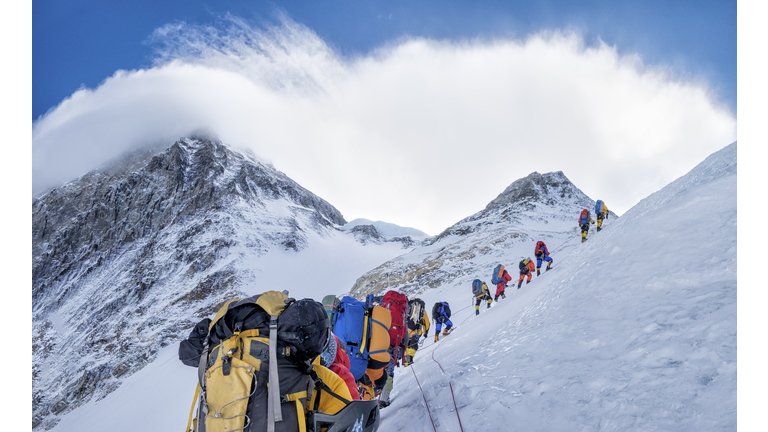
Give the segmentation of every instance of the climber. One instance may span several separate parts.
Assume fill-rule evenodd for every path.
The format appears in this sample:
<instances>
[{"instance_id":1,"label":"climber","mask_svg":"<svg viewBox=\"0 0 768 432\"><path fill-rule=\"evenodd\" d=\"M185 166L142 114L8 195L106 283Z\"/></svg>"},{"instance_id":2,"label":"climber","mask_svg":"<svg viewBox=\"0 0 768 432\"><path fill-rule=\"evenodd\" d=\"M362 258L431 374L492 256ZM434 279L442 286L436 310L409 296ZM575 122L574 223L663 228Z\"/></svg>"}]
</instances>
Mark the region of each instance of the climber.
<instances>
[{"instance_id":1,"label":"climber","mask_svg":"<svg viewBox=\"0 0 768 432\"><path fill-rule=\"evenodd\" d=\"M547 247L543 241L538 241L536 245L535 252L535 256L537 257L536 272L538 277L540 275L540 271L542 260L548 262L545 272L546 271L550 270L553 263L553 259L549 256L549 252Z\"/></svg>"},{"instance_id":2,"label":"climber","mask_svg":"<svg viewBox=\"0 0 768 432\"><path fill-rule=\"evenodd\" d=\"M351 416L378 416L376 404L353 401L346 382L337 374L320 364L321 356L333 340L326 313L322 304L311 299L296 300L287 296L286 292L268 291L245 299L235 298L224 303L213 319L205 318L196 325L186 340L179 344L179 358L184 364L198 368L198 386L190 413L186 430L190 431L193 424L208 431L229 430L264 430L275 427L274 411L282 412L285 421L281 425L292 430L319 430L314 423L307 425L313 414L325 414L324 422L336 423L340 430L345 430ZM272 376L280 380L279 393L270 392L269 380ZM207 413L219 413L226 407L228 416L212 415ZM302 332L302 339L296 338L296 329ZM254 337L267 332L271 337ZM193 420L196 404L198 416ZM280 405L282 400L294 402ZM258 382L254 380L256 376L262 377ZM243 383L253 383L244 388ZM276 347L280 345L278 358Z\"/></svg>"},{"instance_id":3,"label":"climber","mask_svg":"<svg viewBox=\"0 0 768 432\"><path fill-rule=\"evenodd\" d=\"M430 320L425 308L425 304L423 300L416 298L409 301L408 328L408 343L403 363L403 366L410 366L413 362L413 358L419 346L419 341L422 336L427 337L430 326Z\"/></svg>"},{"instance_id":4,"label":"climber","mask_svg":"<svg viewBox=\"0 0 768 432\"><path fill-rule=\"evenodd\" d=\"M589 225L595 223L593 219L590 217L590 213L587 209L583 209L580 214L578 221L581 228L582 243L586 241L589 228Z\"/></svg>"},{"instance_id":5,"label":"climber","mask_svg":"<svg viewBox=\"0 0 768 432\"><path fill-rule=\"evenodd\" d=\"M526 284L531 282L532 278L532 273L535 269L533 262L530 257L529 257L519 262L520 275L518 284L517 288L520 288L525 277L527 276Z\"/></svg>"},{"instance_id":6,"label":"climber","mask_svg":"<svg viewBox=\"0 0 768 432\"><path fill-rule=\"evenodd\" d=\"M475 306L476 315L479 315L479 306L483 300L487 300L487 308L490 308L493 301L489 289L484 281L478 279L473 280L473 295L476 301Z\"/></svg>"},{"instance_id":7,"label":"climber","mask_svg":"<svg viewBox=\"0 0 768 432\"><path fill-rule=\"evenodd\" d=\"M320 364L331 370L344 380L351 394L352 400L359 400L361 399L357 389L357 385L352 374L349 370L350 364L349 358L337 336L333 335L333 340L331 340L326 349L320 356Z\"/></svg>"},{"instance_id":8,"label":"climber","mask_svg":"<svg viewBox=\"0 0 768 432\"><path fill-rule=\"evenodd\" d=\"M603 219L607 219L608 215L608 208L602 200L597 200L595 208L595 212L597 219L597 232L601 231L601 227Z\"/></svg>"},{"instance_id":9,"label":"climber","mask_svg":"<svg viewBox=\"0 0 768 432\"><path fill-rule=\"evenodd\" d=\"M451 329L453 325L449 318L450 318L451 314L450 308L448 302L437 302L433 307L432 314L432 318L436 323L436 327L434 341L438 343L441 328L443 323L447 325L443 332L443 336L447 335L452 331Z\"/></svg>"},{"instance_id":10,"label":"climber","mask_svg":"<svg viewBox=\"0 0 768 432\"><path fill-rule=\"evenodd\" d=\"M505 294L505 290L508 282L512 280L512 277L508 274L507 270L503 270L503 275L502 273L501 281L497 284L496 293L495 291L494 301L498 301L500 295L502 299L506 298Z\"/></svg>"}]
</instances>

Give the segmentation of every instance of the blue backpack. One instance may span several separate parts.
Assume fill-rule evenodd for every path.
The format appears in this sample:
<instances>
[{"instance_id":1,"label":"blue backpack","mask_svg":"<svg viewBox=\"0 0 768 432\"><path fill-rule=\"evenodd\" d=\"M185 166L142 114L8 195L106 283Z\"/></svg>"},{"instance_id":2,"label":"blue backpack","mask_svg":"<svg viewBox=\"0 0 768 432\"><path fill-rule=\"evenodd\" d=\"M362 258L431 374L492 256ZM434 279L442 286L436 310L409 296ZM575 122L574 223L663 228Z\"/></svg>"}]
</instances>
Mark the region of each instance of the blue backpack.
<instances>
[{"instance_id":1,"label":"blue backpack","mask_svg":"<svg viewBox=\"0 0 768 432\"><path fill-rule=\"evenodd\" d=\"M483 289L481 280L479 279L475 279L472 284L472 291L475 296L479 296L483 293Z\"/></svg>"},{"instance_id":2,"label":"blue backpack","mask_svg":"<svg viewBox=\"0 0 768 432\"><path fill-rule=\"evenodd\" d=\"M603 204L602 200L597 200L595 208L595 213L599 215L602 212Z\"/></svg>"},{"instance_id":3,"label":"blue backpack","mask_svg":"<svg viewBox=\"0 0 768 432\"><path fill-rule=\"evenodd\" d=\"M583 225L588 224L590 219L590 215L588 210L587 209L583 209L580 215L580 224Z\"/></svg>"},{"instance_id":4,"label":"blue backpack","mask_svg":"<svg viewBox=\"0 0 768 432\"><path fill-rule=\"evenodd\" d=\"M371 303L373 295L369 295L366 302L359 301L349 295L342 298L336 310L334 319L335 323L333 330L334 333L346 347L350 362L350 371L356 380L361 379L370 365L369 360L371 355L382 353L380 349L369 350L373 333L372 326L377 325L385 328L386 340L385 346L389 347L389 328L383 324L373 319L372 312L374 307ZM385 365L390 361L386 360ZM387 352L385 348L382 352Z\"/></svg>"},{"instance_id":5,"label":"blue backpack","mask_svg":"<svg viewBox=\"0 0 768 432\"><path fill-rule=\"evenodd\" d=\"M502 273L503 268L504 267L500 264L495 267L493 272L491 281L494 285L498 285L498 284L503 282L503 280L499 277L500 275L498 274Z\"/></svg>"}]
</instances>

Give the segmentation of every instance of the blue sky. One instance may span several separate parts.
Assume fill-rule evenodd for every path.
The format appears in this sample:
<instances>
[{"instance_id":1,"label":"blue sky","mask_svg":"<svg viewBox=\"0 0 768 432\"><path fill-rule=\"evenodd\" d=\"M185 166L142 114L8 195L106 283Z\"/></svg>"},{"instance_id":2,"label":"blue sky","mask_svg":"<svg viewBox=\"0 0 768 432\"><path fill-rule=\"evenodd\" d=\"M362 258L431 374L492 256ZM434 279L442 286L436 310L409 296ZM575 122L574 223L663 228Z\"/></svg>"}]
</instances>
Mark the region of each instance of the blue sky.
<instances>
[{"instance_id":1,"label":"blue sky","mask_svg":"<svg viewBox=\"0 0 768 432\"><path fill-rule=\"evenodd\" d=\"M639 53L646 64L661 64L671 67L679 74L705 80L720 101L736 113L736 2L711 0L657 1L447 1L443 0L399 1L342 0L273 2L269 1L133 0L129 1L75 0L64 1L36 0L32 4L33 82L32 116L35 120L81 87L94 88L119 69L131 70L152 66L154 46L148 42L154 30L166 24L182 21L193 24L208 24L228 12L256 26L274 24L280 11L310 28L343 56L356 56L404 37L421 37L437 39L519 38L543 29L573 29L583 34L587 43L595 43L599 38L609 45L615 45L620 53Z\"/></svg>"},{"instance_id":2,"label":"blue sky","mask_svg":"<svg viewBox=\"0 0 768 432\"><path fill-rule=\"evenodd\" d=\"M231 146L247 149L338 208L347 220L366 218L416 228L433 235L483 208L514 181L533 172L561 171L591 198L603 200L619 215L736 139L736 2L715 1L548 1L526 2L476 1L215 1L37 1L32 4L32 158L33 196L75 178L139 146L168 144L203 128Z\"/></svg>"}]
</instances>

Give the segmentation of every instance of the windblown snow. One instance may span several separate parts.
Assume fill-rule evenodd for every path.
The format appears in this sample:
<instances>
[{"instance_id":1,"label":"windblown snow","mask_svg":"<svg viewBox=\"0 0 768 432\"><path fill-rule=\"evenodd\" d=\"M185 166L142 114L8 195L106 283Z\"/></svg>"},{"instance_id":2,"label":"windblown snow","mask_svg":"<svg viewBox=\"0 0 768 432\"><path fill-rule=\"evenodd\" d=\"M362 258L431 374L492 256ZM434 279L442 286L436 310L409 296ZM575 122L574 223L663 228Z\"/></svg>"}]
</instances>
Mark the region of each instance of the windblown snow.
<instances>
[{"instance_id":1,"label":"windblown snow","mask_svg":"<svg viewBox=\"0 0 768 432\"><path fill-rule=\"evenodd\" d=\"M591 229L588 242L581 244L576 230L565 232L557 222L558 235L545 240L553 251L554 268L518 289L510 284L506 298L475 315L469 284L450 281L418 295L430 305L437 301L449 301L454 312L451 318L457 330L433 344L433 330L417 353L413 367L396 369L391 405L382 410L381 431L483 431L506 430L545 431L707 431L736 429L736 185L736 142L707 158L692 171L637 204L619 219L609 218L600 234ZM184 430L196 384L196 369L182 365L176 357L176 343L161 349L153 362L124 380L121 386L101 400L92 400L64 416L53 431L89 431ZM507 253L494 254L515 278L522 250L518 244ZM308 283L283 281L276 289L289 289L295 298L318 292ZM338 280L355 280L357 266L338 266ZM484 261L475 274L462 275L463 280L478 278L491 282ZM527 232L544 232L541 221L524 219L515 230L534 224ZM536 237L523 242L532 257ZM338 287L324 287L324 293L338 293ZM333 265L332 257L318 265ZM276 265L282 257L271 257Z\"/></svg>"}]
</instances>

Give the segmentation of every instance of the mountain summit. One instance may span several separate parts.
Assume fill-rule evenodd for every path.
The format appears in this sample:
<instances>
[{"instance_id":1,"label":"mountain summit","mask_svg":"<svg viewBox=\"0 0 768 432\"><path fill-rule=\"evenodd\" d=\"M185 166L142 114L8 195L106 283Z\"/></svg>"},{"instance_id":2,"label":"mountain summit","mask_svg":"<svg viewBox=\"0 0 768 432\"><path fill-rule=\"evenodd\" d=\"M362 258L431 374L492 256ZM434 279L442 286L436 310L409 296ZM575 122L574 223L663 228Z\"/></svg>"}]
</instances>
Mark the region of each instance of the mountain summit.
<instances>
[{"instance_id":1,"label":"mountain summit","mask_svg":"<svg viewBox=\"0 0 768 432\"><path fill-rule=\"evenodd\" d=\"M583 208L594 209L595 202L574 185L562 172L540 173L534 172L523 178L516 180L482 210L456 223L437 236L425 240L423 245L372 270L360 277L355 283L351 291L356 296L379 292L389 289L397 289L410 295L422 292L429 288L436 288L450 281L456 284L470 284L479 266L488 277L487 282L490 286L490 273L501 257L512 253L524 258L532 255L536 241L545 239L551 250L578 234L576 219ZM501 262L510 269L510 274L516 274L517 262Z\"/></svg>"}]
</instances>

